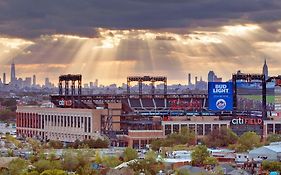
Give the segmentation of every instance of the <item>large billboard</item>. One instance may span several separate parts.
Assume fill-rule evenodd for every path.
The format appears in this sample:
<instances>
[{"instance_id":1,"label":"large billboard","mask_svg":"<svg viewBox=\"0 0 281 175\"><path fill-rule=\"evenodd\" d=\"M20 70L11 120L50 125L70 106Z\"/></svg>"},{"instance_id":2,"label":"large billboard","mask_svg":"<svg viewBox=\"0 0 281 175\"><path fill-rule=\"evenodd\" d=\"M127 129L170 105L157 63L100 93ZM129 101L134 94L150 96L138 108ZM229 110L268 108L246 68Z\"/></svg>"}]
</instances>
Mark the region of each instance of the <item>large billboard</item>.
<instances>
[{"instance_id":1,"label":"large billboard","mask_svg":"<svg viewBox=\"0 0 281 175\"><path fill-rule=\"evenodd\" d=\"M238 81L237 84L237 109L241 111L261 111L262 109L262 85L261 81L252 82ZM275 101L274 96L275 82L271 82L266 84L266 106L268 111L270 111L274 110L274 105Z\"/></svg>"},{"instance_id":2,"label":"large billboard","mask_svg":"<svg viewBox=\"0 0 281 175\"><path fill-rule=\"evenodd\" d=\"M209 110L214 111L229 111L233 110L233 87L232 82L209 82L208 85L208 94Z\"/></svg>"}]
</instances>

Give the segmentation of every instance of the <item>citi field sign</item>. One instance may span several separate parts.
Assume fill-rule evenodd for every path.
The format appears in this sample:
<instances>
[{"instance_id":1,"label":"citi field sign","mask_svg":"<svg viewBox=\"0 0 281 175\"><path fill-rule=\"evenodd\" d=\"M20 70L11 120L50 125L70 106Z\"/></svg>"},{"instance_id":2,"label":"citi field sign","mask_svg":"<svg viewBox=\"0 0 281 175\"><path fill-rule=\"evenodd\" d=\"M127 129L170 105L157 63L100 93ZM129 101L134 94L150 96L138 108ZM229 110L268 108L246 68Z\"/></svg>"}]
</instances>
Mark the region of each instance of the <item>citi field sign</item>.
<instances>
[{"instance_id":1,"label":"citi field sign","mask_svg":"<svg viewBox=\"0 0 281 175\"><path fill-rule=\"evenodd\" d=\"M67 100L61 99L59 102L59 106L64 107L71 107L72 105L72 100Z\"/></svg>"},{"instance_id":2,"label":"citi field sign","mask_svg":"<svg viewBox=\"0 0 281 175\"><path fill-rule=\"evenodd\" d=\"M209 110L216 111L229 111L233 110L233 86L231 82L209 82L208 85L208 92Z\"/></svg>"},{"instance_id":3,"label":"citi field sign","mask_svg":"<svg viewBox=\"0 0 281 175\"><path fill-rule=\"evenodd\" d=\"M238 117L231 120L231 124L234 125L262 125L263 122L262 119L258 118L250 118L244 117L240 116L242 117Z\"/></svg>"}]
</instances>

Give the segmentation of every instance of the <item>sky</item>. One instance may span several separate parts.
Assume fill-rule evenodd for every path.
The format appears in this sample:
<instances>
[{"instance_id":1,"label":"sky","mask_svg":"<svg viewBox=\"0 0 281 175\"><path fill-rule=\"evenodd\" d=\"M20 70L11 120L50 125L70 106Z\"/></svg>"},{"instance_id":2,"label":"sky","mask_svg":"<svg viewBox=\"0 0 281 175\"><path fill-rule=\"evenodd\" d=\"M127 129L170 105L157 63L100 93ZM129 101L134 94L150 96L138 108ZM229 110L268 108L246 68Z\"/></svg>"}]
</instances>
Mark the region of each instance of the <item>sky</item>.
<instances>
[{"instance_id":1,"label":"sky","mask_svg":"<svg viewBox=\"0 0 281 175\"><path fill-rule=\"evenodd\" d=\"M270 75L279 75L281 71L281 0L275 0L101 0L65 0L55 1L33 0L0 0L0 73L6 72L9 80L10 76L10 65L13 60L16 64L16 77L31 77L36 74L38 83L43 83L45 77L49 77L54 83L58 82L58 76L62 74L82 74L84 83L99 79L100 84L126 83L126 77L136 75L167 76L169 84L187 84L187 75L191 72L193 80L196 75L206 80L208 71L212 70L226 81L238 70L248 73L261 73L264 60L267 60Z\"/></svg>"}]
</instances>

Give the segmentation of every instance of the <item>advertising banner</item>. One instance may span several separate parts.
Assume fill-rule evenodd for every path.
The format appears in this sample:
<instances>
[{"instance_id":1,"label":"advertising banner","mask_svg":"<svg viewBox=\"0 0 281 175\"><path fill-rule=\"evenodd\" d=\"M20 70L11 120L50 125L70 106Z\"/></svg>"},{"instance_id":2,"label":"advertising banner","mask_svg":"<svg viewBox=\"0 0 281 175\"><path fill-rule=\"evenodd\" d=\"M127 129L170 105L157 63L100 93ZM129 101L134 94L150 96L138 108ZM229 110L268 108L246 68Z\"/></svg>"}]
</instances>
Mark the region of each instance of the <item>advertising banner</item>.
<instances>
[{"instance_id":1,"label":"advertising banner","mask_svg":"<svg viewBox=\"0 0 281 175\"><path fill-rule=\"evenodd\" d=\"M229 111L233 110L233 87L232 82L209 82L208 85L208 96L209 106L209 110L216 111Z\"/></svg>"},{"instance_id":2,"label":"advertising banner","mask_svg":"<svg viewBox=\"0 0 281 175\"><path fill-rule=\"evenodd\" d=\"M248 82L240 81L241 82L237 82L237 110L244 111L261 111L262 109L262 85L261 81L252 82ZM266 107L268 111L273 111L275 107L279 107L278 106L274 106L276 96L273 95L277 92L275 92L275 83L273 82L268 82L266 85ZM278 101L278 96L277 99Z\"/></svg>"}]
</instances>

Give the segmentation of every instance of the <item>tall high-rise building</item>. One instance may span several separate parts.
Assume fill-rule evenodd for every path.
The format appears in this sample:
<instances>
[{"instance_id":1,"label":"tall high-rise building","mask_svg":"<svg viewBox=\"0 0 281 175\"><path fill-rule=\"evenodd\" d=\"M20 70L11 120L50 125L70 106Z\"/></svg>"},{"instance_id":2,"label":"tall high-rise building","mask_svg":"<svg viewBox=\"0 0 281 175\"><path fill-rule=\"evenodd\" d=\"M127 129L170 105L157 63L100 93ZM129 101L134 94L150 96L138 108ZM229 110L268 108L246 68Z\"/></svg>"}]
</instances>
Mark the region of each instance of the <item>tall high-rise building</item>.
<instances>
[{"instance_id":1,"label":"tall high-rise building","mask_svg":"<svg viewBox=\"0 0 281 175\"><path fill-rule=\"evenodd\" d=\"M265 59L263 67L263 71L262 72L265 76L266 81L268 78L268 68L267 64L266 59Z\"/></svg>"},{"instance_id":2,"label":"tall high-rise building","mask_svg":"<svg viewBox=\"0 0 281 175\"><path fill-rule=\"evenodd\" d=\"M50 87L50 83L51 84L48 77L46 77L45 80L45 87Z\"/></svg>"},{"instance_id":3,"label":"tall high-rise building","mask_svg":"<svg viewBox=\"0 0 281 175\"><path fill-rule=\"evenodd\" d=\"M32 86L36 86L36 75L33 75L33 79Z\"/></svg>"},{"instance_id":4,"label":"tall high-rise building","mask_svg":"<svg viewBox=\"0 0 281 175\"><path fill-rule=\"evenodd\" d=\"M94 83L92 82L90 82L90 88L93 88L94 87Z\"/></svg>"},{"instance_id":5,"label":"tall high-rise building","mask_svg":"<svg viewBox=\"0 0 281 175\"><path fill-rule=\"evenodd\" d=\"M188 77L188 85L191 85L191 74L189 72Z\"/></svg>"},{"instance_id":6,"label":"tall high-rise building","mask_svg":"<svg viewBox=\"0 0 281 175\"><path fill-rule=\"evenodd\" d=\"M3 83L5 86L6 82L6 73L3 73Z\"/></svg>"},{"instance_id":7,"label":"tall high-rise building","mask_svg":"<svg viewBox=\"0 0 281 175\"><path fill-rule=\"evenodd\" d=\"M215 71L209 71L208 76L208 82L222 82L222 78L220 78L213 72Z\"/></svg>"},{"instance_id":8,"label":"tall high-rise building","mask_svg":"<svg viewBox=\"0 0 281 175\"><path fill-rule=\"evenodd\" d=\"M14 60L11 65L11 82L12 84L16 82L16 78L15 65Z\"/></svg>"},{"instance_id":9,"label":"tall high-rise building","mask_svg":"<svg viewBox=\"0 0 281 175\"><path fill-rule=\"evenodd\" d=\"M94 85L96 87L98 87L98 79L96 79Z\"/></svg>"},{"instance_id":10,"label":"tall high-rise building","mask_svg":"<svg viewBox=\"0 0 281 175\"><path fill-rule=\"evenodd\" d=\"M196 75L195 80L195 87L198 81L198 77Z\"/></svg>"},{"instance_id":11,"label":"tall high-rise building","mask_svg":"<svg viewBox=\"0 0 281 175\"><path fill-rule=\"evenodd\" d=\"M208 82L214 82L215 80L215 75L214 71L209 71L208 76Z\"/></svg>"},{"instance_id":12,"label":"tall high-rise building","mask_svg":"<svg viewBox=\"0 0 281 175\"><path fill-rule=\"evenodd\" d=\"M31 77L26 77L24 81L24 82L23 86L26 87L30 87L31 85L32 80Z\"/></svg>"}]
</instances>

